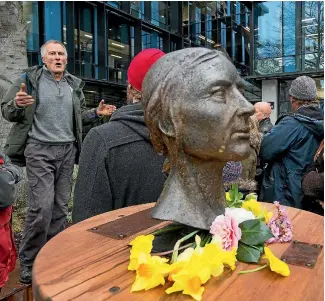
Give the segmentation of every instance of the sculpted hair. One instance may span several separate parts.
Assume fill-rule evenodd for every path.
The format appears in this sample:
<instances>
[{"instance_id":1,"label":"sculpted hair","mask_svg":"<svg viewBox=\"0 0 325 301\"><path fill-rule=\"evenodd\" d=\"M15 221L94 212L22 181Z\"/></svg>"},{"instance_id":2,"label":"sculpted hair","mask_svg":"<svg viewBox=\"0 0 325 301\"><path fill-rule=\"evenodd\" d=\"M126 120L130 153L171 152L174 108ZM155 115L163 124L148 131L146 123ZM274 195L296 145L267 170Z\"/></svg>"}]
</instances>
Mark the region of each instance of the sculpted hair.
<instances>
[{"instance_id":1,"label":"sculpted hair","mask_svg":"<svg viewBox=\"0 0 325 301\"><path fill-rule=\"evenodd\" d=\"M152 143L156 151L164 155L168 154L167 144L171 137L177 143L181 140L180 137L182 133L178 130L179 126L182 122L180 112L185 102L190 102L189 99L193 98L193 92L196 88L193 79L198 82L205 79L200 79L200 75L197 71L204 63L208 63L217 57L224 56L224 54L216 50L211 50L204 48L188 48L169 53L157 61L150 69L143 81L142 98L144 109L145 121L148 127L151 137Z\"/></svg>"},{"instance_id":2,"label":"sculpted hair","mask_svg":"<svg viewBox=\"0 0 325 301\"><path fill-rule=\"evenodd\" d=\"M66 48L64 44L57 40L50 40L48 41L42 45L40 49L41 53L41 57L44 57L45 53L45 49L46 45L50 44L51 43L55 44L59 44L64 48L65 54L67 57L67 52Z\"/></svg>"}]
</instances>

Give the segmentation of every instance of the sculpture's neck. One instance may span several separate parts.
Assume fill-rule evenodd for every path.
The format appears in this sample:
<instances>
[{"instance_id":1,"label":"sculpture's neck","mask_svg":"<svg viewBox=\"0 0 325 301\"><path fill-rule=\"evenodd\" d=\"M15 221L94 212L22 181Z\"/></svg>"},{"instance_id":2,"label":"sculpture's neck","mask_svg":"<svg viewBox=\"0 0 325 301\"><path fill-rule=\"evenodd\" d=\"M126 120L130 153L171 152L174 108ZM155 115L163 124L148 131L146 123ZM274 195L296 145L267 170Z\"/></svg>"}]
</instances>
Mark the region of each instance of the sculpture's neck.
<instances>
[{"instance_id":1,"label":"sculpture's neck","mask_svg":"<svg viewBox=\"0 0 325 301\"><path fill-rule=\"evenodd\" d=\"M220 197L224 197L224 189L222 179L222 170L224 166L223 162L215 161L204 161L191 157L190 157L188 161L183 164L179 164L178 167L175 171L180 179L181 183L186 191L193 191L195 188L198 197L203 201L204 200L212 206Z\"/></svg>"},{"instance_id":2,"label":"sculpture's neck","mask_svg":"<svg viewBox=\"0 0 325 301\"><path fill-rule=\"evenodd\" d=\"M156 206L152 212L152 217L163 219L170 220L188 225L197 228L208 229L217 215L224 214L224 210L226 206L225 198L225 194L222 181L222 171L224 164L219 161L203 161L192 157L184 156L184 158L178 158L176 166L172 164L169 176L166 182L162 193Z\"/></svg>"}]
</instances>

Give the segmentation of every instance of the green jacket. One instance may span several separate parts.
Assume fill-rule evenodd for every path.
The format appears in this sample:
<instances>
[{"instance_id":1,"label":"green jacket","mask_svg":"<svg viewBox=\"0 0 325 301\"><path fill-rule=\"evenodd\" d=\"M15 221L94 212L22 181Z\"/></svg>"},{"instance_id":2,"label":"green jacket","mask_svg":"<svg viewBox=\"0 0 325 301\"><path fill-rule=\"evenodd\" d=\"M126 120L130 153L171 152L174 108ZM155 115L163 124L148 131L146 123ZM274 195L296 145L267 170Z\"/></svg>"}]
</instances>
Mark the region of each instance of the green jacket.
<instances>
[{"instance_id":1,"label":"green jacket","mask_svg":"<svg viewBox=\"0 0 325 301\"><path fill-rule=\"evenodd\" d=\"M9 157L13 163L19 166L25 166L25 161L24 152L28 136L28 133L31 128L33 122L35 110L38 103L38 94L39 80L43 70L43 66L35 66L28 69L25 74L18 78L10 88L1 103L1 109L3 117L8 121L15 123L11 129L4 147L4 153L9 156ZM81 151L82 139L82 126L93 122L99 119L96 113L96 109L86 110L85 98L82 90L84 83L80 79L72 75L66 71L66 77L68 83L72 89L73 96L74 122L74 132L76 139L78 151L77 160ZM15 107L15 95L20 89L21 83L25 83L27 88L27 93L34 97L35 102L31 105L23 109ZM26 79L28 79L29 83L26 83Z\"/></svg>"}]
</instances>

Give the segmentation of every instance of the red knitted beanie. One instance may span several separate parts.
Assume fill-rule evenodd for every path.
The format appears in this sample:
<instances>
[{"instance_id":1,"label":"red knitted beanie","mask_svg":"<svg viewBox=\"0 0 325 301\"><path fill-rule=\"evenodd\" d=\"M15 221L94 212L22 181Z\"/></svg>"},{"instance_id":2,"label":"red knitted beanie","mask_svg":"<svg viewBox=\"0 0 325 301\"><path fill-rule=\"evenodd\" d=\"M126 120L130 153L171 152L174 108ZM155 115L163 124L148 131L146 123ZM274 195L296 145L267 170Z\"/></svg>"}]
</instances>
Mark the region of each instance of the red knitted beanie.
<instances>
[{"instance_id":1,"label":"red knitted beanie","mask_svg":"<svg viewBox=\"0 0 325 301\"><path fill-rule=\"evenodd\" d=\"M128 81L130 85L131 85L136 89L141 92L142 90L142 84L143 80L151 66L161 57L165 55L165 53L158 49L152 48L148 49L146 49L137 54L131 62L129 67L128 70Z\"/></svg>"}]
</instances>

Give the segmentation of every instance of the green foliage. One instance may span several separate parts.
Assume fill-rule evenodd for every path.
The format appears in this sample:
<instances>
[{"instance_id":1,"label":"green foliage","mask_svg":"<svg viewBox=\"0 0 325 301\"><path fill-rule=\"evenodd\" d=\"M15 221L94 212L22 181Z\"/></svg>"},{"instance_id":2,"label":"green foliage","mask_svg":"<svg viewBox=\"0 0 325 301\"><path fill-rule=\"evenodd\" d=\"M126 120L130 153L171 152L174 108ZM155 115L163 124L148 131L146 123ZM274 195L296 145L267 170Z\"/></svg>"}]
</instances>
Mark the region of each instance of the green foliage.
<instances>
[{"instance_id":1,"label":"green foliage","mask_svg":"<svg viewBox=\"0 0 325 301\"><path fill-rule=\"evenodd\" d=\"M242 232L242 235L240 241L246 244L251 245L257 245L264 244L264 242L273 236L269 228L263 222L258 219L253 219L255 220L249 220L242 222L239 226Z\"/></svg>"},{"instance_id":2,"label":"green foliage","mask_svg":"<svg viewBox=\"0 0 325 301\"><path fill-rule=\"evenodd\" d=\"M242 222L239 226L242 232L241 238L239 242L237 253L237 260L243 262L251 263L251 262L255 263L259 262L260 257L264 251L264 244L269 238L273 237L272 233L267 226L263 222L258 219L249 220Z\"/></svg>"},{"instance_id":3,"label":"green foliage","mask_svg":"<svg viewBox=\"0 0 325 301\"><path fill-rule=\"evenodd\" d=\"M232 184L232 188L228 191L230 199L231 200L227 200L228 205L229 207L233 207L240 208L241 207L243 202L242 197L243 199L243 194L238 191L238 185L236 184Z\"/></svg>"},{"instance_id":4,"label":"green foliage","mask_svg":"<svg viewBox=\"0 0 325 301\"><path fill-rule=\"evenodd\" d=\"M259 259L263 251L261 252L260 248L253 246L248 245L240 241L238 245L237 253L236 257L238 261L242 262L251 263L258 263L259 261Z\"/></svg>"}]
</instances>

